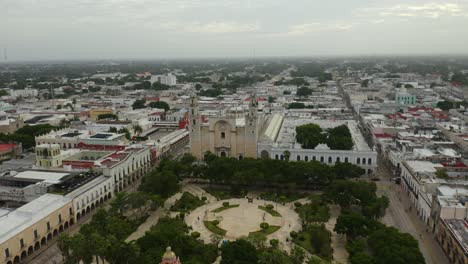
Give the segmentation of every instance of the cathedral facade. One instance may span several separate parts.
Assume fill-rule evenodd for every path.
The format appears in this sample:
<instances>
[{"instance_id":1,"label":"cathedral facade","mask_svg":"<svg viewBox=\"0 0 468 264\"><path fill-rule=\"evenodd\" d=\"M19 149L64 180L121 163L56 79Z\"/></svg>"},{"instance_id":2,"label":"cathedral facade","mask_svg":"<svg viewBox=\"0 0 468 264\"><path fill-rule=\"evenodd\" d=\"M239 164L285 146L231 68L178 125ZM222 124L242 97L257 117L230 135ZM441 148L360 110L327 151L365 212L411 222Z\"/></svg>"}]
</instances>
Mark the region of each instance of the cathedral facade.
<instances>
[{"instance_id":1,"label":"cathedral facade","mask_svg":"<svg viewBox=\"0 0 468 264\"><path fill-rule=\"evenodd\" d=\"M207 120L201 116L199 109L198 100L196 97L191 97L190 102L189 118L190 124L188 127L190 131L190 147L192 155L199 159L203 159L204 155L208 151L220 157L233 157L239 159L246 157L257 158L257 144L258 136L260 132L261 124L257 111L257 104L255 98L251 97L248 109L241 107L242 106L225 109L222 115L218 116L210 116Z\"/></svg>"}]
</instances>

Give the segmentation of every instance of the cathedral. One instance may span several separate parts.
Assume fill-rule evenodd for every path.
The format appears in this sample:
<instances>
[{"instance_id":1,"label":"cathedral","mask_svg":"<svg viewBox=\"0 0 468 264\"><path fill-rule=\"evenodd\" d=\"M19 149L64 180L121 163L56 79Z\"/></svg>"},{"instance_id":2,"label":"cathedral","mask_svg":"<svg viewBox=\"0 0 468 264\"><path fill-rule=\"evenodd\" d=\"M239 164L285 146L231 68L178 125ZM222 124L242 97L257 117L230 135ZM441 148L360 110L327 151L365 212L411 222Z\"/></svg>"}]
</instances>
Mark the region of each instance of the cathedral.
<instances>
[{"instance_id":1,"label":"cathedral","mask_svg":"<svg viewBox=\"0 0 468 264\"><path fill-rule=\"evenodd\" d=\"M227 108L223 110L221 115L217 116L202 117L199 110L198 100L195 96L190 98L189 122L190 138L190 146L192 155L201 160L204 155L208 151L220 157L233 157L239 159L246 157L257 158L257 142L263 119L257 114L257 103L256 98L252 95L247 109L241 106Z\"/></svg>"},{"instance_id":2,"label":"cathedral","mask_svg":"<svg viewBox=\"0 0 468 264\"><path fill-rule=\"evenodd\" d=\"M180 260L179 259L176 255L171 249L171 247L167 247L165 253L164 253L161 261L160 264L181 264Z\"/></svg>"}]
</instances>

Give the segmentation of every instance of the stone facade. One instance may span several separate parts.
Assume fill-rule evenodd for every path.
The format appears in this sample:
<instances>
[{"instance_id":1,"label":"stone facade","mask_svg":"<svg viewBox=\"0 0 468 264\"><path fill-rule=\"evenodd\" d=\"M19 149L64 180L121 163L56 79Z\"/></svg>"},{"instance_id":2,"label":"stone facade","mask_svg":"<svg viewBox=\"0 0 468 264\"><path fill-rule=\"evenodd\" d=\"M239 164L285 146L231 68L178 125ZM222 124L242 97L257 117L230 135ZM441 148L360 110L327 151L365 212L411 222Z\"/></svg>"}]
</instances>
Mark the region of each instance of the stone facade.
<instances>
[{"instance_id":1,"label":"stone facade","mask_svg":"<svg viewBox=\"0 0 468 264\"><path fill-rule=\"evenodd\" d=\"M190 100L189 126L191 150L192 154L199 159L202 159L204 154L209 151L218 156L223 157L233 157L241 159L245 157L257 158L257 140L261 125L258 117L256 105L256 101L253 97L247 111L241 107L236 107L233 109L228 109L220 116L210 117L207 122L203 122L204 120L200 113L197 98L193 97Z\"/></svg>"}]
</instances>

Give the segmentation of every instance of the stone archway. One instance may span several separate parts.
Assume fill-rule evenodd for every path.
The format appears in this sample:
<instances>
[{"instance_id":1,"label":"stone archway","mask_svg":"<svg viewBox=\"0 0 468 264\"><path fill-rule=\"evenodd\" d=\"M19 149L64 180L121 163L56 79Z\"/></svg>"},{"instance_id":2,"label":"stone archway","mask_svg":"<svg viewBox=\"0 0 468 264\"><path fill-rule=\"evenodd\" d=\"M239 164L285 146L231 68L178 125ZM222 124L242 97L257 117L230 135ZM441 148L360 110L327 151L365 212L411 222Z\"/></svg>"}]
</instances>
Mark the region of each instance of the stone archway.
<instances>
[{"instance_id":1,"label":"stone archway","mask_svg":"<svg viewBox=\"0 0 468 264\"><path fill-rule=\"evenodd\" d=\"M41 246L44 246L46 243L47 242L45 237L44 236L41 240Z\"/></svg>"},{"instance_id":2,"label":"stone archway","mask_svg":"<svg viewBox=\"0 0 468 264\"><path fill-rule=\"evenodd\" d=\"M40 244L38 240L35 244L34 249L36 251L40 249Z\"/></svg>"},{"instance_id":3,"label":"stone archway","mask_svg":"<svg viewBox=\"0 0 468 264\"><path fill-rule=\"evenodd\" d=\"M30 255L34 253L34 249L33 246L29 246L28 251L28 255Z\"/></svg>"},{"instance_id":4,"label":"stone archway","mask_svg":"<svg viewBox=\"0 0 468 264\"><path fill-rule=\"evenodd\" d=\"M23 260L27 257L27 253L24 249L24 252L23 250L20 257L22 261Z\"/></svg>"},{"instance_id":5,"label":"stone archway","mask_svg":"<svg viewBox=\"0 0 468 264\"><path fill-rule=\"evenodd\" d=\"M260 156L261 158L266 159L270 157L269 153L267 152L269 151L264 150L262 152L261 150Z\"/></svg>"},{"instance_id":6,"label":"stone archway","mask_svg":"<svg viewBox=\"0 0 468 264\"><path fill-rule=\"evenodd\" d=\"M224 151L220 152L220 157L224 158L225 156L226 158L226 153L227 152Z\"/></svg>"},{"instance_id":7,"label":"stone archway","mask_svg":"<svg viewBox=\"0 0 468 264\"><path fill-rule=\"evenodd\" d=\"M19 264L20 263L20 259L19 256L16 256L14 259L13 263L15 264Z\"/></svg>"}]
</instances>

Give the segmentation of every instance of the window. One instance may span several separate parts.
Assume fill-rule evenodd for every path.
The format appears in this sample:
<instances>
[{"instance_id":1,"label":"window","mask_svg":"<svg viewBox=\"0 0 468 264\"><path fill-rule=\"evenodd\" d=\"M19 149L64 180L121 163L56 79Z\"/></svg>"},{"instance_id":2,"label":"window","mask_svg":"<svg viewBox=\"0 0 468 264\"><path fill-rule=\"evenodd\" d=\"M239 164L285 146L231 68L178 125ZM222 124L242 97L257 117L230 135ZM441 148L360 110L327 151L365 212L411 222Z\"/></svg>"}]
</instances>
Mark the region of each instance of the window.
<instances>
[{"instance_id":1,"label":"window","mask_svg":"<svg viewBox=\"0 0 468 264\"><path fill-rule=\"evenodd\" d=\"M193 125L197 124L196 123L196 120L194 118L193 120Z\"/></svg>"},{"instance_id":2,"label":"window","mask_svg":"<svg viewBox=\"0 0 468 264\"><path fill-rule=\"evenodd\" d=\"M50 224L50 222L47 222L47 230L49 231L51 229Z\"/></svg>"},{"instance_id":3,"label":"window","mask_svg":"<svg viewBox=\"0 0 468 264\"><path fill-rule=\"evenodd\" d=\"M340 162L340 157L337 157L336 160L336 162Z\"/></svg>"},{"instance_id":4,"label":"window","mask_svg":"<svg viewBox=\"0 0 468 264\"><path fill-rule=\"evenodd\" d=\"M34 239L37 239L38 238L38 234L37 230L34 230L33 234L34 232Z\"/></svg>"},{"instance_id":5,"label":"window","mask_svg":"<svg viewBox=\"0 0 468 264\"><path fill-rule=\"evenodd\" d=\"M297 156L297 161L300 161L301 159L301 158L298 154Z\"/></svg>"},{"instance_id":6,"label":"window","mask_svg":"<svg viewBox=\"0 0 468 264\"><path fill-rule=\"evenodd\" d=\"M5 257L8 258L10 257L10 253L8 248L6 248L5 251Z\"/></svg>"},{"instance_id":7,"label":"window","mask_svg":"<svg viewBox=\"0 0 468 264\"><path fill-rule=\"evenodd\" d=\"M305 161L308 161L308 156L305 156Z\"/></svg>"},{"instance_id":8,"label":"window","mask_svg":"<svg viewBox=\"0 0 468 264\"><path fill-rule=\"evenodd\" d=\"M276 161L277 160L279 159L278 154L275 155L275 156Z\"/></svg>"},{"instance_id":9,"label":"window","mask_svg":"<svg viewBox=\"0 0 468 264\"><path fill-rule=\"evenodd\" d=\"M313 156L312 160L315 161L316 161L316 156Z\"/></svg>"},{"instance_id":10,"label":"window","mask_svg":"<svg viewBox=\"0 0 468 264\"><path fill-rule=\"evenodd\" d=\"M345 163L348 163L348 157L345 157Z\"/></svg>"},{"instance_id":11,"label":"window","mask_svg":"<svg viewBox=\"0 0 468 264\"><path fill-rule=\"evenodd\" d=\"M370 158L368 158L368 164L371 165L372 163L372 159Z\"/></svg>"},{"instance_id":12,"label":"window","mask_svg":"<svg viewBox=\"0 0 468 264\"><path fill-rule=\"evenodd\" d=\"M24 240L22 239L20 239L20 248L23 248L24 246Z\"/></svg>"},{"instance_id":13,"label":"window","mask_svg":"<svg viewBox=\"0 0 468 264\"><path fill-rule=\"evenodd\" d=\"M322 155L320 158L320 162L324 162L324 157Z\"/></svg>"},{"instance_id":14,"label":"window","mask_svg":"<svg viewBox=\"0 0 468 264\"><path fill-rule=\"evenodd\" d=\"M225 132L221 132L221 138L224 139L225 139Z\"/></svg>"},{"instance_id":15,"label":"window","mask_svg":"<svg viewBox=\"0 0 468 264\"><path fill-rule=\"evenodd\" d=\"M357 164L360 164L360 158L357 158Z\"/></svg>"},{"instance_id":16,"label":"window","mask_svg":"<svg viewBox=\"0 0 468 264\"><path fill-rule=\"evenodd\" d=\"M328 163L332 163L332 157L329 157L328 159Z\"/></svg>"},{"instance_id":17,"label":"window","mask_svg":"<svg viewBox=\"0 0 468 264\"><path fill-rule=\"evenodd\" d=\"M366 164L366 159L364 157L362 160L362 164Z\"/></svg>"},{"instance_id":18,"label":"window","mask_svg":"<svg viewBox=\"0 0 468 264\"><path fill-rule=\"evenodd\" d=\"M59 223L63 222L62 221L62 217L61 214L58 215Z\"/></svg>"},{"instance_id":19,"label":"window","mask_svg":"<svg viewBox=\"0 0 468 264\"><path fill-rule=\"evenodd\" d=\"M73 212L72 208L69 208L69 214L72 215L73 213Z\"/></svg>"}]
</instances>

